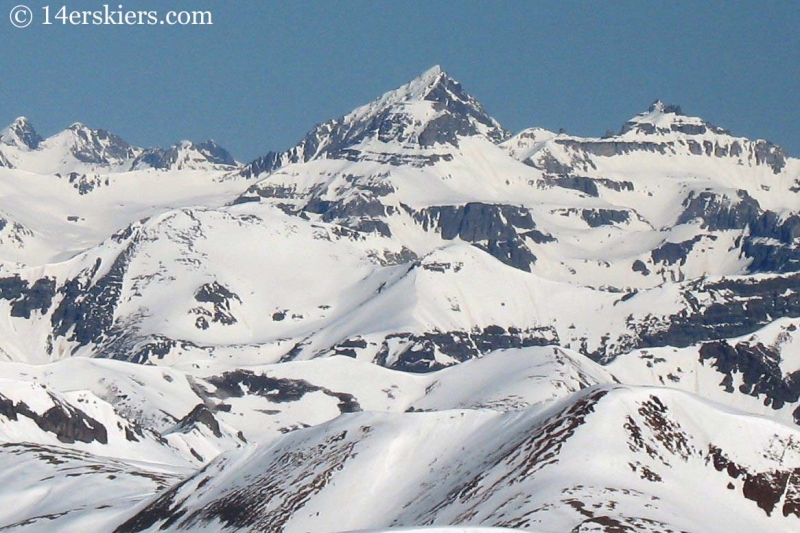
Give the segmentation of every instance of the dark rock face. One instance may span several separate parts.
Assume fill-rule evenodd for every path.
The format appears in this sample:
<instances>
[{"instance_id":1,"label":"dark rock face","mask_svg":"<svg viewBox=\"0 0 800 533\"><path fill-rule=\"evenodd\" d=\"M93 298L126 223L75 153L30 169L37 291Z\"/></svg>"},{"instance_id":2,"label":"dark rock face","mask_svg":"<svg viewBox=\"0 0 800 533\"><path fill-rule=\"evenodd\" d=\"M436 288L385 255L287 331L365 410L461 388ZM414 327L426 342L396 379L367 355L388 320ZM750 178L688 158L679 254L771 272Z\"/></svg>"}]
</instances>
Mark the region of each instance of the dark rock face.
<instances>
[{"instance_id":1,"label":"dark rock face","mask_svg":"<svg viewBox=\"0 0 800 533\"><path fill-rule=\"evenodd\" d=\"M665 155L669 152L669 148L667 144L659 142L643 141L637 141L633 142L616 140L588 141L579 141L571 139L555 139L555 142L570 150L577 152L582 152L596 156L609 157L639 152L649 152Z\"/></svg>"},{"instance_id":2,"label":"dark rock face","mask_svg":"<svg viewBox=\"0 0 800 533\"><path fill-rule=\"evenodd\" d=\"M136 327L123 322L114 324L108 331L97 352L98 357L110 358L138 364L149 364L158 359L162 359L168 355L174 350L179 349L185 351L201 351L201 347L189 341L171 339L161 335L140 335Z\"/></svg>"},{"instance_id":3,"label":"dark rock face","mask_svg":"<svg viewBox=\"0 0 800 533\"><path fill-rule=\"evenodd\" d=\"M41 314L45 314L49 310L56 292L56 281L51 278L45 277L37 280L24 296L13 303L11 310L11 316L15 317L30 318L34 310L38 310Z\"/></svg>"},{"instance_id":4,"label":"dark rock face","mask_svg":"<svg viewBox=\"0 0 800 533\"><path fill-rule=\"evenodd\" d=\"M391 232L386 222L380 218L394 214L397 210L392 206L386 206L371 192L367 191L334 201L326 201L314 198L305 206L304 211L321 215L322 221L338 223L356 231L367 233L377 233L386 237L391 237Z\"/></svg>"},{"instance_id":5,"label":"dark rock face","mask_svg":"<svg viewBox=\"0 0 800 533\"><path fill-rule=\"evenodd\" d=\"M10 126L10 133L22 142L22 144L32 150L34 150L38 148L43 139L36 131L31 123L26 119L19 119Z\"/></svg>"},{"instance_id":6,"label":"dark rock face","mask_svg":"<svg viewBox=\"0 0 800 533\"><path fill-rule=\"evenodd\" d=\"M98 442L102 444L108 444L108 436L105 426L82 411L62 402L55 397L51 395L54 406L42 414L36 413L24 402L15 403L0 393L0 415L9 420L16 421L23 417L33 420L39 428L46 432L53 433L60 442L68 444L79 442L87 443Z\"/></svg>"},{"instance_id":7,"label":"dark rock face","mask_svg":"<svg viewBox=\"0 0 800 533\"><path fill-rule=\"evenodd\" d=\"M585 177L568 177L554 178L553 183L557 186L580 191L592 197L599 197L599 191L594 179Z\"/></svg>"},{"instance_id":8,"label":"dark rock face","mask_svg":"<svg viewBox=\"0 0 800 533\"><path fill-rule=\"evenodd\" d=\"M766 211L748 223L749 235L742 241L742 252L744 256L753 259L747 270L752 273L763 272L774 272L787 273L800 271L800 247L797 242L800 237L800 216L794 214L784 219L780 219L778 214L771 211Z\"/></svg>"},{"instance_id":9,"label":"dark rock face","mask_svg":"<svg viewBox=\"0 0 800 533\"><path fill-rule=\"evenodd\" d=\"M395 191L386 174L381 174L363 178L352 175L343 175L349 195L342 195L343 187L328 184L314 187L307 191L297 191L295 186L274 185L270 183L259 183L252 186L241 196L235 200L234 204L258 201L262 198L288 200L277 204L285 213L308 219L310 215L319 215L320 221L336 224L355 232L368 233L376 233L389 238L391 234L389 226L384 219L397 213L398 209L393 205L385 203L383 198Z\"/></svg>"},{"instance_id":10,"label":"dark rock face","mask_svg":"<svg viewBox=\"0 0 800 533\"><path fill-rule=\"evenodd\" d=\"M70 172L66 177L69 183L77 190L80 195L85 195L104 185L108 186L110 182L107 176L104 178L96 174L82 174L75 172ZM55 174L60 177L60 174Z\"/></svg>"},{"instance_id":11,"label":"dark rock face","mask_svg":"<svg viewBox=\"0 0 800 533\"><path fill-rule=\"evenodd\" d=\"M436 228L441 232L442 238L449 240L459 238L477 246L508 265L529 272L536 258L524 242L525 230L534 230L536 225L527 209L515 206L477 203L469 203L462 206L434 206L418 212L412 212L414 217L425 229Z\"/></svg>"},{"instance_id":12,"label":"dark rock face","mask_svg":"<svg viewBox=\"0 0 800 533\"><path fill-rule=\"evenodd\" d=\"M683 224L698 220L702 221L702 227L712 231L736 229L744 229L750 221L756 220L762 212L759 203L745 191L739 190L739 201L733 201L727 197L707 191L696 194L692 192L683 203L684 209L675 224Z\"/></svg>"},{"instance_id":13,"label":"dark rock face","mask_svg":"<svg viewBox=\"0 0 800 533\"><path fill-rule=\"evenodd\" d=\"M706 191L696 195L692 192L684 203L684 210L677 220L677 225L702 220L702 227L712 231L725 230L743 230L744 233L739 241L742 255L752 260L748 268L749 273L786 273L800 271L800 249L796 242L800 237L800 216L794 214L782 219L779 214L772 211L763 211L757 201L742 189L738 194L738 200L733 201L727 197Z\"/></svg>"},{"instance_id":14,"label":"dark rock face","mask_svg":"<svg viewBox=\"0 0 800 533\"><path fill-rule=\"evenodd\" d=\"M195 300L200 303L209 303L213 309L209 310L204 307L196 307L190 310L191 313L198 315L196 322L196 326L200 329L207 329L209 326L209 320L213 323L218 323L224 325L231 325L237 322L231 310L231 301L236 301L241 302L238 296L226 287L215 281L202 285L195 293Z\"/></svg>"},{"instance_id":15,"label":"dark rock face","mask_svg":"<svg viewBox=\"0 0 800 533\"><path fill-rule=\"evenodd\" d=\"M632 267L632 271L641 273L645 275L649 275L650 271L646 265L643 261L637 259L633 262Z\"/></svg>"},{"instance_id":16,"label":"dark rock face","mask_svg":"<svg viewBox=\"0 0 800 533\"><path fill-rule=\"evenodd\" d=\"M800 318L800 275L793 274L760 279L738 278L696 282L686 287L683 293L685 311L654 322L632 323L636 338L634 347L650 347L667 346L684 347L712 340L736 337L752 333L774 320L784 317ZM705 307L699 305L696 296L701 293L715 294L715 302ZM596 360L608 360L618 354L595 353L589 355Z\"/></svg>"},{"instance_id":17,"label":"dark rock face","mask_svg":"<svg viewBox=\"0 0 800 533\"><path fill-rule=\"evenodd\" d=\"M617 181L601 178L593 178L578 176L560 175L555 177L546 176L545 180L547 184L569 189L576 190L593 197L599 197L600 193L598 185L616 191L634 191L633 183L626 181ZM566 174L572 171L568 166L565 172L561 172L558 174Z\"/></svg>"},{"instance_id":18,"label":"dark rock face","mask_svg":"<svg viewBox=\"0 0 800 533\"><path fill-rule=\"evenodd\" d=\"M114 312L118 304L124 277L133 249L131 245L118 255L106 274L97 280L93 281L102 264L99 257L94 266L68 282L58 290L58 294L63 297L51 316L51 323L54 337L63 337L77 344L75 348L93 343L100 344L108 335L114 323Z\"/></svg>"},{"instance_id":19,"label":"dark rock face","mask_svg":"<svg viewBox=\"0 0 800 533\"><path fill-rule=\"evenodd\" d=\"M581 212L581 217L590 227L594 228L606 225L623 224L630 221L630 212L624 210L604 209L583 209Z\"/></svg>"},{"instance_id":20,"label":"dark rock face","mask_svg":"<svg viewBox=\"0 0 800 533\"><path fill-rule=\"evenodd\" d=\"M741 479L743 497L755 502L769 517L772 513L782 498L784 502L781 511L783 516L794 515L800 517L800 481L800 469L764 472L753 471L738 464L727 456L721 448L711 445L708 452L708 459L719 473L725 471L732 480Z\"/></svg>"},{"instance_id":21,"label":"dark rock face","mask_svg":"<svg viewBox=\"0 0 800 533\"><path fill-rule=\"evenodd\" d=\"M23 295L27 294L27 292L29 285L27 281L22 279L17 275L14 276L0 279L0 298L3 299L12 301L20 299Z\"/></svg>"},{"instance_id":22,"label":"dark rock face","mask_svg":"<svg viewBox=\"0 0 800 533\"><path fill-rule=\"evenodd\" d=\"M176 424L175 430L179 432L185 432L198 425L204 425L210 430L215 437L221 438L222 434L219 422L211 411L204 404L199 404Z\"/></svg>"},{"instance_id":23,"label":"dark rock face","mask_svg":"<svg viewBox=\"0 0 800 533\"><path fill-rule=\"evenodd\" d=\"M796 371L784 376L780 366L780 354L777 350L766 347L760 343L754 345L744 342L731 346L726 340L704 343L700 350L700 362L711 361L712 366L725 377L720 385L728 392L733 392L734 375L740 375L743 382L739 387L739 392L758 398L763 396L765 404L777 410L782 408L786 404L796 404L800 398L800 371ZM795 423L800 424L800 406L793 413Z\"/></svg>"},{"instance_id":24,"label":"dark rock face","mask_svg":"<svg viewBox=\"0 0 800 533\"><path fill-rule=\"evenodd\" d=\"M501 349L558 344L558 333L551 327L531 328L523 330L515 327L504 328L500 326L493 325L471 331L427 332L423 334L401 333L390 334L386 338L376 356L375 361L379 365L408 372L424 373L438 370L446 366L435 360L437 352L461 362ZM390 362L390 343L397 344L398 340L401 347L399 353L394 354L394 360Z\"/></svg>"},{"instance_id":25,"label":"dark rock face","mask_svg":"<svg viewBox=\"0 0 800 533\"><path fill-rule=\"evenodd\" d=\"M17 275L0 279L0 299L11 301L11 317L30 319L33 311L37 310L44 315L49 310L55 295L56 281L48 277L39 278L31 287L27 281Z\"/></svg>"},{"instance_id":26,"label":"dark rock face","mask_svg":"<svg viewBox=\"0 0 800 533\"><path fill-rule=\"evenodd\" d=\"M693 249L695 244L701 242L705 236L714 241L717 237L713 235L704 236L699 235L689 240L676 243L665 243L650 252L653 263L663 263L669 265L679 264L680 265L685 265L688 255Z\"/></svg>"},{"instance_id":27,"label":"dark rock face","mask_svg":"<svg viewBox=\"0 0 800 533\"><path fill-rule=\"evenodd\" d=\"M338 355L356 358L357 356L356 349L365 349L368 345L367 341L360 338L348 339L337 344L331 349L334 355Z\"/></svg>"},{"instance_id":28,"label":"dark rock face","mask_svg":"<svg viewBox=\"0 0 800 533\"><path fill-rule=\"evenodd\" d=\"M232 397L243 397L246 393L263 397L274 403L294 402L303 398L306 394L318 391L335 398L339 401L338 406L342 413L361 411L361 408L354 396L348 393L335 392L308 382L304 380L296 380L285 378L273 378L263 374L259 374L246 370L239 370L206 379L207 382L215 386L217 390L212 394L221 399Z\"/></svg>"},{"instance_id":29,"label":"dark rock face","mask_svg":"<svg viewBox=\"0 0 800 533\"><path fill-rule=\"evenodd\" d=\"M535 158L525 160L524 163L535 168L542 170L550 175L566 176L573 173L573 169L571 165L563 163L557 159L549 152L543 152L545 153L536 154Z\"/></svg>"},{"instance_id":30,"label":"dark rock face","mask_svg":"<svg viewBox=\"0 0 800 533\"><path fill-rule=\"evenodd\" d=\"M766 141L758 141L754 143L753 154L755 158L756 164L764 164L770 167L775 174L781 173L786 164L787 154L783 149Z\"/></svg>"}]
</instances>

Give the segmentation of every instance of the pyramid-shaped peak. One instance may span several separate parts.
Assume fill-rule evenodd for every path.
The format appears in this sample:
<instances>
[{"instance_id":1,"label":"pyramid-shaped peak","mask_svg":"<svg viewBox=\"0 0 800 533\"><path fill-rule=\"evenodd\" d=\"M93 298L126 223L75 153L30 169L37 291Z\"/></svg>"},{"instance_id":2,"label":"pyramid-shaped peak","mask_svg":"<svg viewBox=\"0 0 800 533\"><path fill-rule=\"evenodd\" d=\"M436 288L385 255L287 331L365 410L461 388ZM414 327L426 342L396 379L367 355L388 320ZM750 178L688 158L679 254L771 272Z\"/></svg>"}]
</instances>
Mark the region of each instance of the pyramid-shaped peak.
<instances>
[{"instance_id":1,"label":"pyramid-shaped peak","mask_svg":"<svg viewBox=\"0 0 800 533\"><path fill-rule=\"evenodd\" d=\"M13 121L12 124L0 132L0 140L3 144L21 147L25 146L30 149L36 149L43 140L41 136L36 131L30 121L25 116L20 116Z\"/></svg>"},{"instance_id":2,"label":"pyramid-shaped peak","mask_svg":"<svg viewBox=\"0 0 800 533\"><path fill-rule=\"evenodd\" d=\"M356 109L342 119L344 124L353 125L360 124L370 128L375 127L375 119L387 126L386 119L398 120L398 113L409 113L409 122L418 122L414 111L410 110L409 105L418 110L425 108L422 104L433 105L438 115L427 118L424 122L429 122L444 113L455 120L442 120L428 129L430 134L439 129L440 135L435 135L437 142L453 142L456 136L478 134L485 136L495 142L500 142L510 136L483 108L477 100L463 89L460 83L449 76L439 65L435 65L404 85L383 95L372 102ZM384 127L385 130L392 129L398 131L401 129ZM429 136L423 136L423 139L434 140ZM361 130L361 126L357 126L351 130ZM444 131L444 126L453 131Z\"/></svg>"},{"instance_id":3,"label":"pyramid-shaped peak","mask_svg":"<svg viewBox=\"0 0 800 533\"><path fill-rule=\"evenodd\" d=\"M417 79L424 80L428 80L432 81L436 79L442 75L448 75L444 71L440 65L435 65L421 74Z\"/></svg>"},{"instance_id":4,"label":"pyramid-shaped peak","mask_svg":"<svg viewBox=\"0 0 800 533\"><path fill-rule=\"evenodd\" d=\"M443 88L451 88L451 90L459 93L463 93L461 85L447 74L439 65L435 65L407 83L392 91L386 93L372 104L382 107L402 102L408 102L426 100L433 101L437 100L435 93ZM469 94L464 96L469 99Z\"/></svg>"}]
</instances>

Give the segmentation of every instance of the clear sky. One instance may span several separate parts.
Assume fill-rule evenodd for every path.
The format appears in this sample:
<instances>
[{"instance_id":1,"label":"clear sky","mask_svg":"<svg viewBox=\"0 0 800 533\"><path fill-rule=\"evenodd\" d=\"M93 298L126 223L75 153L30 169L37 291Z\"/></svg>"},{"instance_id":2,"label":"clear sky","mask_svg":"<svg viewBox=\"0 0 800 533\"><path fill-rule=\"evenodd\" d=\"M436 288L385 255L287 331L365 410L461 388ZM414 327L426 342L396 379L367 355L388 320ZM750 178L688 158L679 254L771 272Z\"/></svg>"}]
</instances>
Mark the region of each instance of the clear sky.
<instances>
[{"instance_id":1,"label":"clear sky","mask_svg":"<svg viewBox=\"0 0 800 533\"><path fill-rule=\"evenodd\" d=\"M399 0L395 1L145 0L117 0L110 9L137 10L211 10L213 26L65 26L53 18L63 4L69 10L103 10L102 0L1 0L0 5L0 123L5 125L21 114L29 117L42 135L51 135L77 121L111 130L137 146L168 145L184 138L199 141L212 137L243 161L294 145L313 125L339 116L408 81L437 63L474 95L495 118L512 131L538 126L589 136L617 130L625 120L647 108L656 99L681 105L686 113L700 116L739 135L770 140L800 157L800 1L587 2ZM32 8L33 22L24 29L14 28L9 19L10 9L23 2ZM49 7L53 25L43 25L44 5Z\"/></svg>"}]
</instances>

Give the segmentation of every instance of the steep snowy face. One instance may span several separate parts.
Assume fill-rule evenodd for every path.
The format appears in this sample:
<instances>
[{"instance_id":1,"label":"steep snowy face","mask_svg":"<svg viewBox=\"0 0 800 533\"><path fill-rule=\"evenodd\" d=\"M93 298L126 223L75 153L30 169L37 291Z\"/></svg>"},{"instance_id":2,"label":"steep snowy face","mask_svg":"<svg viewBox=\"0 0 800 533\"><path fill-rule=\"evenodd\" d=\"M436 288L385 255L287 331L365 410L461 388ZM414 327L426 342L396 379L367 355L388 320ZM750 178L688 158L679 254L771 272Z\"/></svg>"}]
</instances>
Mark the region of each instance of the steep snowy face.
<instances>
[{"instance_id":1,"label":"steep snowy face","mask_svg":"<svg viewBox=\"0 0 800 533\"><path fill-rule=\"evenodd\" d=\"M0 132L0 143L18 148L26 148L31 150L35 150L43 140L26 117L19 117L10 125Z\"/></svg>"},{"instance_id":2,"label":"steep snowy face","mask_svg":"<svg viewBox=\"0 0 800 533\"><path fill-rule=\"evenodd\" d=\"M391 153L399 151L422 152L440 145L458 147L461 138L479 136L496 143L511 136L483 108L477 100L466 92L461 85L436 65L410 82L366 105L358 108L341 118L329 121L312 130L297 146L284 153L270 153L247 166L242 172L248 176L263 175L291 163L306 162L319 158L356 160L371 152L402 165L403 155Z\"/></svg>"}]
</instances>

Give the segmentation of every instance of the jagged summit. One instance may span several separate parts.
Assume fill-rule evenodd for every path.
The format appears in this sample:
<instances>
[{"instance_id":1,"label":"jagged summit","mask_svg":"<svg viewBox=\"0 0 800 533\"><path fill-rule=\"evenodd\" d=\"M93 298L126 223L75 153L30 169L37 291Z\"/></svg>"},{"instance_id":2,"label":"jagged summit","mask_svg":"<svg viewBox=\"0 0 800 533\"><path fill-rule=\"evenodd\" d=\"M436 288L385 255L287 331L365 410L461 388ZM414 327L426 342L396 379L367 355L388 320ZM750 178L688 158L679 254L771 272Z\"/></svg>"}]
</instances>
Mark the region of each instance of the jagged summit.
<instances>
[{"instance_id":1,"label":"jagged summit","mask_svg":"<svg viewBox=\"0 0 800 533\"><path fill-rule=\"evenodd\" d=\"M673 132L691 135L699 135L708 132L725 135L730 133L722 128L713 125L699 117L686 116L680 106L675 104L666 104L660 100L656 100L646 111L635 116L624 124L620 134L624 135L632 131L636 133L650 135L655 134L662 135Z\"/></svg>"},{"instance_id":2,"label":"jagged summit","mask_svg":"<svg viewBox=\"0 0 800 533\"><path fill-rule=\"evenodd\" d=\"M358 108L348 115L355 118L375 109L385 108L401 102L429 101L447 105L453 102L469 102L473 104L477 104L473 97L466 93L459 82L454 79L438 65L435 65L412 80L396 89L386 93L369 104Z\"/></svg>"},{"instance_id":3,"label":"jagged summit","mask_svg":"<svg viewBox=\"0 0 800 533\"><path fill-rule=\"evenodd\" d=\"M224 169L235 167L237 163L231 154L212 139L201 143L196 143L187 140L183 140L170 147L165 149L157 147L144 150L133 162L131 166L133 170L148 168L163 170L191 170L215 168Z\"/></svg>"},{"instance_id":4,"label":"jagged summit","mask_svg":"<svg viewBox=\"0 0 800 533\"><path fill-rule=\"evenodd\" d=\"M159 170L202 170L225 171L232 170L239 165L228 151L212 140L197 143L183 140L165 149L158 147L144 148L131 145L120 136L105 129L95 129L81 122L77 121L55 134L46 138L40 136L26 117L20 117L0 132L0 146L4 147L0 155L0 167L20 169L35 173L48 175L77 176L98 172L115 173L152 168Z\"/></svg>"},{"instance_id":5,"label":"jagged summit","mask_svg":"<svg viewBox=\"0 0 800 533\"><path fill-rule=\"evenodd\" d=\"M415 111L423 111L421 116L412 117L424 122L436 122L433 129L425 129L414 139L413 135L408 137L423 145L439 142L453 144L456 136L483 135L496 143L506 139L510 136L484 109L476 99L464 90L461 84L446 73L440 66L436 65L408 83L385 94L371 103L356 109L344 117L344 122L359 122L380 117L386 119L401 113L405 114L416 115ZM420 110L414 110L412 103L432 102L435 116L425 112L427 106L419 104ZM450 119L442 119L440 115L448 115ZM400 136L399 140L409 140Z\"/></svg>"},{"instance_id":6,"label":"jagged summit","mask_svg":"<svg viewBox=\"0 0 800 533\"><path fill-rule=\"evenodd\" d=\"M85 164L115 167L122 165L128 160L136 156L140 149L133 147L119 136L104 129L93 129L80 122L75 122L65 130L45 140L42 144L46 148L67 150L77 161Z\"/></svg>"},{"instance_id":7,"label":"jagged summit","mask_svg":"<svg viewBox=\"0 0 800 533\"><path fill-rule=\"evenodd\" d=\"M20 147L26 147L31 150L36 149L43 139L37 132L29 120L25 116L17 117L14 122L3 130L0 134L0 141L3 144Z\"/></svg>"},{"instance_id":8,"label":"jagged summit","mask_svg":"<svg viewBox=\"0 0 800 533\"><path fill-rule=\"evenodd\" d=\"M292 149L281 153L272 152L248 165L241 173L247 176L269 173L290 163L306 162L316 159L351 159L363 151L383 152L390 150L419 151L441 146L458 147L460 138L481 137L496 144L512 136L497 121L490 116L476 99L464 90L460 83L449 76L438 64L409 82L352 111L344 116L319 125Z\"/></svg>"},{"instance_id":9,"label":"jagged summit","mask_svg":"<svg viewBox=\"0 0 800 533\"><path fill-rule=\"evenodd\" d=\"M663 113L661 114L671 113L680 116L684 114L680 106L675 104L665 104L661 99L654 101L651 105L648 110L650 112Z\"/></svg>"}]
</instances>

